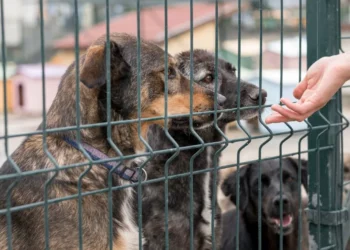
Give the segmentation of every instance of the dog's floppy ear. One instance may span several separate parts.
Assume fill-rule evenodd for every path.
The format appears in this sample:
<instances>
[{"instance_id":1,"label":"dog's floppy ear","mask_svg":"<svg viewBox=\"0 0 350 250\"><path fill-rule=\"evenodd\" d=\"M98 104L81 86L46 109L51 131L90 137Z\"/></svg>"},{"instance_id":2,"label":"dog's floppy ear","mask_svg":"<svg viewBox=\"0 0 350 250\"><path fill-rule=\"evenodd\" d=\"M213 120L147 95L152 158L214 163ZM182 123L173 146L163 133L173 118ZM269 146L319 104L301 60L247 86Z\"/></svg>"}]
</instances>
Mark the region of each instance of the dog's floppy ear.
<instances>
[{"instance_id":1,"label":"dog's floppy ear","mask_svg":"<svg viewBox=\"0 0 350 250\"><path fill-rule=\"evenodd\" d=\"M247 165L239 169L240 186L239 193L240 204L239 205L241 211L245 210L248 205L249 199L249 188L248 184L249 176L249 171L250 165ZM225 195L230 197L230 199L236 206L237 189L236 191L237 177L238 172L236 171L232 173L224 180L224 181L221 187L222 190Z\"/></svg>"},{"instance_id":2,"label":"dog's floppy ear","mask_svg":"<svg viewBox=\"0 0 350 250\"><path fill-rule=\"evenodd\" d=\"M80 80L83 84L89 88L94 88L102 86L106 83L106 43L100 45L94 45L89 47L82 64L82 67L80 71ZM119 46L114 42L110 40L110 57L111 73L111 77L113 80L117 80L129 75L130 71L130 66L126 63L121 54Z\"/></svg>"},{"instance_id":3,"label":"dog's floppy ear","mask_svg":"<svg viewBox=\"0 0 350 250\"><path fill-rule=\"evenodd\" d=\"M307 170L308 166L308 161L303 159L301 159L301 182L305 188L305 189L308 193L308 174ZM290 157L286 157L288 158L285 158L295 169L298 173L299 166L297 165L299 164L298 159Z\"/></svg>"}]
</instances>

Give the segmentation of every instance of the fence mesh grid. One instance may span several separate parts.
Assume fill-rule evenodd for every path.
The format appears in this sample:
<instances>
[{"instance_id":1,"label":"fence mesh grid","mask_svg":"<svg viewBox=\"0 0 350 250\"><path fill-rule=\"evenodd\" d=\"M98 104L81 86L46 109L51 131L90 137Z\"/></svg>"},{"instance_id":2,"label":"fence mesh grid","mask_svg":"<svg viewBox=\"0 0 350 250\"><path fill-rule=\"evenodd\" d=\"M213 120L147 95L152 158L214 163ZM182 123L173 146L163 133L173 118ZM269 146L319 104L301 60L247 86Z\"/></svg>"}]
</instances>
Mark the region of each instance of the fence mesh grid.
<instances>
[{"instance_id":1,"label":"fence mesh grid","mask_svg":"<svg viewBox=\"0 0 350 250\"><path fill-rule=\"evenodd\" d=\"M240 167L255 162L259 164L259 189L258 213L259 250L262 249L262 223L262 200L261 161L279 159L280 169L282 174L282 158L289 156L297 156L300 167L303 154L308 154L309 164L309 211L317 213L317 218L310 222L310 249L342 249L348 240L342 238L342 225L335 223L326 226L321 218L329 212L338 212L342 209L343 131L350 123L342 113L341 90L325 108L306 121L307 128L297 130L287 123L288 132L274 132L265 124L261 114L262 110L272 105L263 105L260 91L258 106L240 107L242 50L242 0L233 1L237 4L238 26L236 31L238 42L237 79L237 107L219 111L217 102L218 86L219 34L219 7L222 1L213 1L215 5L215 43L215 64L214 111L194 112L192 108L186 116L190 118L190 133L198 139L198 145L180 146L169 132L168 119L180 117L184 115L168 115L168 73L165 73L165 96L164 117L141 118L141 93L142 71L141 67L142 1L137 0L134 5L138 14L137 19L137 119L121 121L112 121L111 113L111 81L110 0L100 1L105 4L106 28L106 57L107 115L106 122L91 124L81 124L81 108L78 102L81 98L80 73L81 64L75 63L76 108L76 125L52 129L46 127L46 88L45 63L47 59L45 54L44 9L44 0L39 0L40 22L40 39L42 76L42 128L30 133L9 133L7 83L8 78L6 74L7 61L6 54L7 50L5 36L12 31L5 30L5 1L1 0L1 53L3 76L4 133L0 137L3 142L6 157L14 172L0 175L0 182L8 180L12 182L8 189L0 192L6 192L5 206L0 208L0 216L6 216L7 249L13 249L13 236L12 217L13 213L38 207L44 207L45 249L50 249L49 212L50 205L70 200L76 200L78 204L79 249L83 249L84 238L82 231L84 221L82 208L83 198L103 193L108 195L108 207L109 225L107 233L109 248L113 250L113 193L123 189L134 188L137 194L137 223L139 229L143 228L142 220L143 210L142 202L144 186L154 183L164 183L165 248L169 250L169 191L169 181L179 178L188 178L190 240L189 249L194 249L195 230L194 226L194 176L212 172L211 219L211 235L212 249L216 249L215 226L219 170L233 168L239 173ZM306 2L308 35L308 67L320 57L335 54L342 50L340 32L340 1L311 0ZM42 168L23 172L12 157L9 147L9 139L18 137L42 135L42 149L54 168ZM77 142L87 161L66 165L60 165L47 147L49 134L76 130ZM107 130L106 142L120 156L107 159L93 160L81 143L80 130L105 126ZM22 205L12 206L11 193L21 179L34 177L41 174L50 174L44 185L44 197L42 201ZM112 139L112 126L137 123L138 137L147 149L144 153L125 156ZM85 167L77 182L77 193L63 197L49 198L48 191L59 172L81 167ZM164 133L174 146L170 149L154 150L141 134L142 123L161 119L165 121ZM94 165L112 161L119 163L108 173L107 187L98 190L82 191L82 181ZM138 169L138 182L113 187L113 173L123 162L141 156L147 158ZM215 129L222 135L222 141L205 143L194 127L193 116L213 114ZM237 126L244 132L245 137L230 139L218 124L218 114L226 112L237 112ZM241 122L240 117L241 112L248 109L260 109L259 122L269 133L252 135ZM142 180L143 169L155 156L166 153L172 153L164 164L164 177ZM263 67L264 15L263 1L259 0L259 61L258 70L259 74L258 87L262 89L264 71ZM190 7L190 106L193 107L193 96L194 68L193 61L194 39L194 0L186 1ZM190 157L188 172L169 176L169 165L185 150L198 150ZM279 97L283 97L284 47L284 1L280 0L280 76ZM222 146L215 152L212 166L198 170L194 168L195 161L208 146ZM299 0L298 44L299 48L298 59L298 79L302 80L302 65L303 1ZM75 61L79 62L80 55L79 44L79 12L79 0L74 0L72 6L74 10L74 19ZM229 145L243 143L237 148L236 163L219 165L219 156ZM253 140L263 139L258 149L258 160L241 160L241 153ZM164 10L164 66L168 69L168 0L163 1ZM274 156L264 157L263 153L264 147L276 136L285 136L279 144L279 153ZM302 220L303 214L301 189L299 189L299 202L298 249L302 249L302 235L309 232L303 232ZM298 150L291 153L283 153L285 143L297 133L303 133L298 142ZM139 230L138 243L139 249L143 248L142 230ZM280 229L279 246L283 250L283 229L281 225ZM308 150L302 150L302 144L308 137ZM237 173L236 190L240 192L240 179ZM240 224L239 219L235 225L238 239ZM299 167L298 176L298 183L301 187L301 171ZM280 220L283 220L283 205L280 205ZM240 198L237 194L236 204L239 208ZM283 182L281 174L280 187ZM235 249L239 249L238 241Z\"/></svg>"}]
</instances>

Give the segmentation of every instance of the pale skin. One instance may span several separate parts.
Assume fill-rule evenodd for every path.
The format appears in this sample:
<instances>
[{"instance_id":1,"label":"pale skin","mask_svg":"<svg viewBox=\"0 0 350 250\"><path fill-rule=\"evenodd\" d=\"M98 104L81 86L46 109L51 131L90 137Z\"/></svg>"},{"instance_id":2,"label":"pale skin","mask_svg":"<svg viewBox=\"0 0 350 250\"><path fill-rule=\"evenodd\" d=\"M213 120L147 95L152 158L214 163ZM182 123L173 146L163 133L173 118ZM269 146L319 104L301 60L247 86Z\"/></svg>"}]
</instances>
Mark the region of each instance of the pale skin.
<instances>
[{"instance_id":1,"label":"pale skin","mask_svg":"<svg viewBox=\"0 0 350 250\"><path fill-rule=\"evenodd\" d=\"M295 104L290 100L286 98L281 98L281 102L284 106L274 104L271 108L274 112L266 118L265 122L268 124L273 123L296 121L301 122L326 105L327 103L342 86L347 80L350 80L350 52L328 57L324 57L315 62L308 70L305 77L297 86L294 90L293 95L298 100Z\"/></svg>"}]
</instances>

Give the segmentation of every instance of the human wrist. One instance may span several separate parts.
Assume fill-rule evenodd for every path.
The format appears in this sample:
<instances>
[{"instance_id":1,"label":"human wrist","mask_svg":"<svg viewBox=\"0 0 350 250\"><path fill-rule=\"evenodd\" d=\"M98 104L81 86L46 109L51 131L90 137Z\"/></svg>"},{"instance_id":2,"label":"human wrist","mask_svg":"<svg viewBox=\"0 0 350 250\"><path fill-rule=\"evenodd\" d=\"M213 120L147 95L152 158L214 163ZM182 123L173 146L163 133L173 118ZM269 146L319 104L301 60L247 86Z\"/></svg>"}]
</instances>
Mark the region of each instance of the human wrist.
<instances>
[{"instance_id":1,"label":"human wrist","mask_svg":"<svg viewBox=\"0 0 350 250\"><path fill-rule=\"evenodd\" d=\"M340 60L339 59L339 63L340 71L342 72L339 72L345 81L346 81L350 80L350 53L341 53L343 54L339 54Z\"/></svg>"},{"instance_id":2,"label":"human wrist","mask_svg":"<svg viewBox=\"0 0 350 250\"><path fill-rule=\"evenodd\" d=\"M344 53L340 54L328 57L328 64L327 71L334 76L333 78L334 82L338 87L342 87L342 86L346 81L350 80L350 53Z\"/></svg>"}]
</instances>

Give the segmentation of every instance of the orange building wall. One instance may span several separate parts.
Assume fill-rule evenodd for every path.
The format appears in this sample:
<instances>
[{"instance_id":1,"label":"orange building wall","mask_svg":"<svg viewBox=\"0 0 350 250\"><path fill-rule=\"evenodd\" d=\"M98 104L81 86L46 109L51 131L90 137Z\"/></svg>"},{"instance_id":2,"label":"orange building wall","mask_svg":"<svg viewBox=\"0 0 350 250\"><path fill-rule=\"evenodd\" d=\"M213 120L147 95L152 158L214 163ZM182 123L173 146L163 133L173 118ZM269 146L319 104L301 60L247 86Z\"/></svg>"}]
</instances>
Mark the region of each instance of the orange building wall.
<instances>
[{"instance_id":1,"label":"orange building wall","mask_svg":"<svg viewBox=\"0 0 350 250\"><path fill-rule=\"evenodd\" d=\"M7 98L7 110L8 112L12 112L13 110L13 85L11 80L7 80L6 88L7 92L6 96ZM2 81L0 81L0 113L3 113L4 111L4 85Z\"/></svg>"}]
</instances>

